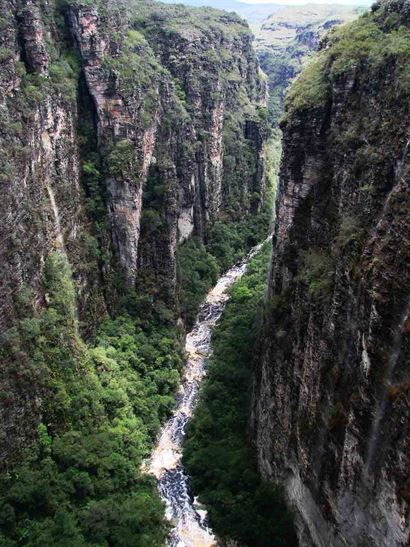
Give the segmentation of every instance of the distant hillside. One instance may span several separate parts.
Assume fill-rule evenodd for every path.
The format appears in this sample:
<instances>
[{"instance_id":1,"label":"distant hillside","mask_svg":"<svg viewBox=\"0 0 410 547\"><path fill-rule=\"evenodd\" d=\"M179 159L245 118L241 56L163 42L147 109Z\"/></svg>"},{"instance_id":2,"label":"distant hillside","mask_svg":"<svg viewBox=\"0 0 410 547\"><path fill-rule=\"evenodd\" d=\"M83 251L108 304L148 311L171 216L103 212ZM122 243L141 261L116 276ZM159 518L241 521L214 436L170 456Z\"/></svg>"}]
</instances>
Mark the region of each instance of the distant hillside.
<instances>
[{"instance_id":1,"label":"distant hillside","mask_svg":"<svg viewBox=\"0 0 410 547\"><path fill-rule=\"evenodd\" d=\"M276 124L283 111L284 98L291 82L301 70L303 65L312 53L318 49L320 40L325 33L334 26L352 21L366 8L342 5L308 4L303 6L292 6L282 7L261 23L255 23L251 25L255 36L255 44L262 69L267 73L270 96L270 117L272 122Z\"/></svg>"},{"instance_id":2,"label":"distant hillside","mask_svg":"<svg viewBox=\"0 0 410 547\"><path fill-rule=\"evenodd\" d=\"M234 0L160 0L163 2L169 4L179 3L198 7L202 7L206 6L221 9L228 11L234 11L241 16L246 19L251 23L259 23L265 20L273 13L284 6L278 3L266 4L248 4Z\"/></svg>"},{"instance_id":3,"label":"distant hillside","mask_svg":"<svg viewBox=\"0 0 410 547\"><path fill-rule=\"evenodd\" d=\"M350 21L357 17L363 9L352 6L340 5L334 4L330 5L322 4L308 4L301 6L292 6L282 7L263 21L261 25L254 26L254 30L256 37L258 47L278 48L282 51L284 44L286 46L300 34L315 30L324 31L335 25Z\"/></svg>"}]
</instances>

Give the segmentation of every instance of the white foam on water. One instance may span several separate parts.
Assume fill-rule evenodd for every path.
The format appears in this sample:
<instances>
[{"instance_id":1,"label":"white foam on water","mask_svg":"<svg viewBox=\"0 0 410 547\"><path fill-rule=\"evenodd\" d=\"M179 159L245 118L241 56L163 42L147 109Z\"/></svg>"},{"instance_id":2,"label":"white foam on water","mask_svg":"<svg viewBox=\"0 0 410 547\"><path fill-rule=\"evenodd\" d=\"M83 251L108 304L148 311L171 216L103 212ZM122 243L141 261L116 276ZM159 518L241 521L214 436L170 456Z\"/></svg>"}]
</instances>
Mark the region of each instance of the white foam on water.
<instances>
[{"instance_id":1,"label":"white foam on water","mask_svg":"<svg viewBox=\"0 0 410 547\"><path fill-rule=\"evenodd\" d=\"M182 382L179 390L176 409L162 430L147 467L149 472L157 478L159 491L166 505L166 515L173 527L168 543L169 547L209 547L217 545L216 538L208 526L206 510L196 501L191 499L188 489L188 478L182 466L182 448L187 424L191 418L197 403L200 385L206 373L206 364L211 352L211 337L215 325L221 316L229 296L229 289L245 272L249 262L261 248L261 243L251 251L243 261L236 265L220 278L214 288L209 292L205 301L201 307L192 331L187 335L185 347L187 361Z\"/></svg>"}]
</instances>

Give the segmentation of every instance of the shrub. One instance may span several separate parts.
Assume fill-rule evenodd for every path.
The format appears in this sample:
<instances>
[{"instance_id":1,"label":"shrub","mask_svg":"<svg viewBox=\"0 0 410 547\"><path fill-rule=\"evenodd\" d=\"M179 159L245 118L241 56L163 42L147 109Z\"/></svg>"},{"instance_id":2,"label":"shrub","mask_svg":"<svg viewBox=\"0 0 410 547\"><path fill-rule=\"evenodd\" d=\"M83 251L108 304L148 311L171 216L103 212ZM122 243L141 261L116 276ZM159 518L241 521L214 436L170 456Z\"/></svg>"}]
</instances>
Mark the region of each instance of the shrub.
<instances>
[{"instance_id":1,"label":"shrub","mask_svg":"<svg viewBox=\"0 0 410 547\"><path fill-rule=\"evenodd\" d=\"M300 262L300 267L298 279L307 285L309 293L314 297L320 299L326 299L331 296L333 287L334 265L330 256L321 251L309 250L301 253L299 258Z\"/></svg>"},{"instance_id":2,"label":"shrub","mask_svg":"<svg viewBox=\"0 0 410 547\"><path fill-rule=\"evenodd\" d=\"M107 161L110 174L114 176L122 176L131 175L133 171L133 164L135 160L135 148L133 143L127 139L123 139L117 142L116 142L112 150L108 156L108 160Z\"/></svg>"},{"instance_id":3,"label":"shrub","mask_svg":"<svg viewBox=\"0 0 410 547\"><path fill-rule=\"evenodd\" d=\"M29 84L24 86L24 94L28 102L32 104L35 103L42 101L44 98L44 90L37 86L32 84Z\"/></svg>"},{"instance_id":4,"label":"shrub","mask_svg":"<svg viewBox=\"0 0 410 547\"><path fill-rule=\"evenodd\" d=\"M354 242L360 241L363 234L363 229L360 220L356 217L351 215L343 216L340 228L339 233L336 240L337 244L340 248L346 247L349 243Z\"/></svg>"},{"instance_id":5,"label":"shrub","mask_svg":"<svg viewBox=\"0 0 410 547\"><path fill-rule=\"evenodd\" d=\"M181 305L184 317L188 325L193 324L200 305L209 289L215 284L219 276L220 271L216 260L207 250L199 238L193 237L181 246L178 253L181 294Z\"/></svg>"},{"instance_id":6,"label":"shrub","mask_svg":"<svg viewBox=\"0 0 410 547\"><path fill-rule=\"evenodd\" d=\"M285 120L289 113L298 110L302 110L322 105L330 95L330 88L329 83L326 77L326 69L327 61L326 52L319 53L313 60L312 59L293 84L287 96L286 103L286 109Z\"/></svg>"},{"instance_id":7,"label":"shrub","mask_svg":"<svg viewBox=\"0 0 410 547\"><path fill-rule=\"evenodd\" d=\"M4 47L0 47L0 63L4 63L9 61L13 59L14 57L14 52L10 49Z\"/></svg>"}]
</instances>

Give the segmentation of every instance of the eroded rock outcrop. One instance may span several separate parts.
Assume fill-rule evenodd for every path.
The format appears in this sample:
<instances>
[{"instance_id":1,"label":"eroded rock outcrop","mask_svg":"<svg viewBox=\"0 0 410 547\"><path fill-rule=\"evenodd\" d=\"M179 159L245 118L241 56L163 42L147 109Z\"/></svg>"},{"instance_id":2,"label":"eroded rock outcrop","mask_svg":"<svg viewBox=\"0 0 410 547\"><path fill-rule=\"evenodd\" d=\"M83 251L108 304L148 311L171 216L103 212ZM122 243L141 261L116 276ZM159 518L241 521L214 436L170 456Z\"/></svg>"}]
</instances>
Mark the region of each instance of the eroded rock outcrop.
<instances>
[{"instance_id":1,"label":"eroded rock outcrop","mask_svg":"<svg viewBox=\"0 0 410 547\"><path fill-rule=\"evenodd\" d=\"M260 468L267 478L281 481L296 512L301 545L337 546L342 545L407 546L409 539L409 317L409 201L410 163L409 88L410 5L408 0L394 0L374 6L372 13L333 34L326 48L296 83L291 91L283 124L284 147L278 199L274 251L260 361L257 365L253 417Z\"/></svg>"}]
</instances>

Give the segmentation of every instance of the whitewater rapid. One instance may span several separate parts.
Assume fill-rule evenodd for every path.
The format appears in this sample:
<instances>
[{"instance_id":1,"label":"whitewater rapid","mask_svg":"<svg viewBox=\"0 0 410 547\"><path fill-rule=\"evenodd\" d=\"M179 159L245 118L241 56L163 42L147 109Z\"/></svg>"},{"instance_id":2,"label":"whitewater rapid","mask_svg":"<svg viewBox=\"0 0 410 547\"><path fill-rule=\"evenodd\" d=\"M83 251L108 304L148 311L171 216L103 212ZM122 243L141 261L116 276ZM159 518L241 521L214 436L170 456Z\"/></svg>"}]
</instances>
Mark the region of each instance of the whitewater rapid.
<instances>
[{"instance_id":1,"label":"whitewater rapid","mask_svg":"<svg viewBox=\"0 0 410 547\"><path fill-rule=\"evenodd\" d=\"M185 349L187 360L182 381L177 398L177 406L172 416L164 426L148 465L148 471L157 478L159 492L166 505L166 516L171 523L172 529L167 545L171 547L209 547L218 545L216 539L208 525L206 512L196 501L191 499L188 489L188 478L184 471L181 461L182 457L182 448L187 424L191 418L197 403L200 385L206 373L206 365L211 353L211 340L212 332L223 311L229 296L229 289L245 272L249 262L262 246L262 243L251 251L243 261L236 265L220 278L214 288L210 291L201 307L192 331L186 337Z\"/></svg>"}]
</instances>

